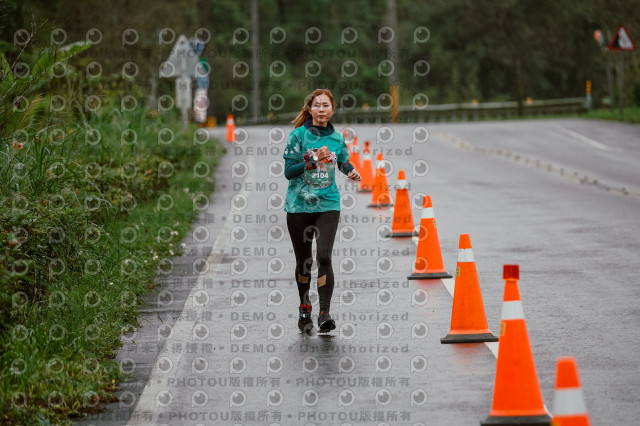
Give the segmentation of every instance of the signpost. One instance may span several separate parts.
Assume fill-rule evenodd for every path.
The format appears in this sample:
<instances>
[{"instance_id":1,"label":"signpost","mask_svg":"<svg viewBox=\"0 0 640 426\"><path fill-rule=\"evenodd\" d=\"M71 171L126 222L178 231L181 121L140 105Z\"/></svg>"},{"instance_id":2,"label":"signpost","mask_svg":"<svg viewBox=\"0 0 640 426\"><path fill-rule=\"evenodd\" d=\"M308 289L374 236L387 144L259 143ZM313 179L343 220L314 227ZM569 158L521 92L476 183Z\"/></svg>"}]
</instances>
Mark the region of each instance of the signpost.
<instances>
[{"instance_id":1,"label":"signpost","mask_svg":"<svg viewBox=\"0 0 640 426\"><path fill-rule=\"evenodd\" d=\"M620 52L619 90L619 106L621 119L623 114L623 98L624 76L624 52L636 50L636 46L631 39L627 29L624 25L621 25L616 32L608 46L608 51L616 51Z\"/></svg>"},{"instance_id":2,"label":"signpost","mask_svg":"<svg viewBox=\"0 0 640 426\"><path fill-rule=\"evenodd\" d=\"M176 105L181 111L181 117L183 125L186 129L188 122L188 112L192 104L192 80L196 75L196 68L200 59L188 40L184 35L180 35L169 56L168 60L163 63L160 70L160 78L167 78L176 77Z\"/></svg>"},{"instance_id":3,"label":"signpost","mask_svg":"<svg viewBox=\"0 0 640 426\"><path fill-rule=\"evenodd\" d=\"M606 38L601 30L595 30L594 33L594 38L601 47L606 62L606 66L609 100L608 104L610 109L614 108L613 102L614 100L613 83L612 72L611 55L608 51L608 42L607 40L611 38L611 32L607 30L607 34Z\"/></svg>"},{"instance_id":4,"label":"signpost","mask_svg":"<svg viewBox=\"0 0 640 426\"><path fill-rule=\"evenodd\" d=\"M204 126L204 124L207 120L207 115L209 103L207 92L209 85L209 65L204 58L199 62L196 74L196 88L193 108L194 114L194 120Z\"/></svg>"}]
</instances>

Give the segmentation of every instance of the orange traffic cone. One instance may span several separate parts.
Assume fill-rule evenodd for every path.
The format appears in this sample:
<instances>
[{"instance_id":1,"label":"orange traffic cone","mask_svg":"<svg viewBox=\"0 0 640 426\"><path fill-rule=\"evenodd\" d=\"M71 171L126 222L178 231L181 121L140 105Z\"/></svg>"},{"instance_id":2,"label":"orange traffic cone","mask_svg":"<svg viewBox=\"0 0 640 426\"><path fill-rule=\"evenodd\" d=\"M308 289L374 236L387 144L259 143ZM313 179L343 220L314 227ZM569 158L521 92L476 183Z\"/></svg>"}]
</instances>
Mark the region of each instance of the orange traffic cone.
<instances>
[{"instance_id":1,"label":"orange traffic cone","mask_svg":"<svg viewBox=\"0 0 640 426\"><path fill-rule=\"evenodd\" d=\"M563 357L557 359L556 378L554 396L553 413L552 426L589 426L590 424L584 400L580 382L576 360L572 357Z\"/></svg>"},{"instance_id":2,"label":"orange traffic cone","mask_svg":"<svg viewBox=\"0 0 640 426\"><path fill-rule=\"evenodd\" d=\"M350 146L351 142L348 137L348 131L345 127L342 132L343 138L348 151L352 148Z\"/></svg>"},{"instance_id":3,"label":"orange traffic cone","mask_svg":"<svg viewBox=\"0 0 640 426\"><path fill-rule=\"evenodd\" d=\"M423 197L423 205L419 230L417 251L415 262L414 272L406 278L411 279L423 279L452 278L452 276L445 271L443 264L439 240L436 227L434 212L432 205L431 197L427 195Z\"/></svg>"},{"instance_id":4,"label":"orange traffic cone","mask_svg":"<svg viewBox=\"0 0 640 426\"><path fill-rule=\"evenodd\" d=\"M528 335L518 288L519 270L518 265L504 265L504 272L505 286L502 313L501 330L500 334L492 409L488 417L481 425L550 425L551 418L544 406Z\"/></svg>"},{"instance_id":5,"label":"orange traffic cone","mask_svg":"<svg viewBox=\"0 0 640 426\"><path fill-rule=\"evenodd\" d=\"M377 153L377 165L375 171L375 177L373 185L372 200L368 207L379 208L384 208L392 206L391 198L387 181L384 161L382 153Z\"/></svg>"},{"instance_id":6,"label":"orange traffic cone","mask_svg":"<svg viewBox=\"0 0 640 426\"><path fill-rule=\"evenodd\" d=\"M228 114L226 122L226 126L227 132L226 141L229 142L235 142L235 128L234 119L232 114Z\"/></svg>"},{"instance_id":7,"label":"orange traffic cone","mask_svg":"<svg viewBox=\"0 0 640 426\"><path fill-rule=\"evenodd\" d=\"M408 186L404 170L399 170L398 177L398 183L395 196L395 201L392 226L391 232L386 236L391 237L407 237L418 236L419 234L415 229L410 199L408 191Z\"/></svg>"},{"instance_id":8,"label":"orange traffic cone","mask_svg":"<svg viewBox=\"0 0 640 426\"><path fill-rule=\"evenodd\" d=\"M441 343L497 342L498 338L489 330L487 322L475 263L469 234L461 234L459 244L451 321L451 328L448 335L441 339Z\"/></svg>"},{"instance_id":9,"label":"orange traffic cone","mask_svg":"<svg viewBox=\"0 0 640 426\"><path fill-rule=\"evenodd\" d=\"M359 148L356 140L355 139L352 145L349 161L353 165L356 170L360 171L361 167L360 160Z\"/></svg>"},{"instance_id":10,"label":"orange traffic cone","mask_svg":"<svg viewBox=\"0 0 640 426\"><path fill-rule=\"evenodd\" d=\"M372 162L371 155L369 149L369 141L365 141L365 146L363 155L362 168L363 169L359 170L361 177L359 192L371 192L373 187L374 179Z\"/></svg>"}]
</instances>

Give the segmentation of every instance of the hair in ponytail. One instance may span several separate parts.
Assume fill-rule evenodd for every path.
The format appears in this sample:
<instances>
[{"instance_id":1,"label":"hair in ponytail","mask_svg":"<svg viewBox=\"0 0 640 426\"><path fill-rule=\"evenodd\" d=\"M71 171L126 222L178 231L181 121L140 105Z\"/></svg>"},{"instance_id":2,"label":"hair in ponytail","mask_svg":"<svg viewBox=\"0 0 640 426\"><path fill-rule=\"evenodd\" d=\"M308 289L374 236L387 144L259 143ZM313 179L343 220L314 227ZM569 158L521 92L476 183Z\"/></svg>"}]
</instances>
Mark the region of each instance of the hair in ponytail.
<instances>
[{"instance_id":1,"label":"hair in ponytail","mask_svg":"<svg viewBox=\"0 0 640 426\"><path fill-rule=\"evenodd\" d=\"M331 100L332 108L335 112L337 105L330 90L326 89L316 89L308 95L304 104L300 112L295 119L291 121L295 128L300 127L307 120L312 118L310 111L311 110L311 106L315 98L320 95L326 95Z\"/></svg>"}]
</instances>

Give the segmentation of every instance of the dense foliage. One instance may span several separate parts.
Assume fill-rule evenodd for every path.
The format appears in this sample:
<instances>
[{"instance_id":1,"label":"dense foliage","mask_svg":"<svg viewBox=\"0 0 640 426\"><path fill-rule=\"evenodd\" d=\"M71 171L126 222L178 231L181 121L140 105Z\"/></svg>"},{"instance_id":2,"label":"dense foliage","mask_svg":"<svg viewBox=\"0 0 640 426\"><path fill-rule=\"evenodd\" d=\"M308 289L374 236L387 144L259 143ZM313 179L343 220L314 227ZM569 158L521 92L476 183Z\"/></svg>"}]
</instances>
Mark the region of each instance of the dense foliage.
<instances>
[{"instance_id":1,"label":"dense foliage","mask_svg":"<svg viewBox=\"0 0 640 426\"><path fill-rule=\"evenodd\" d=\"M558 0L435 0L424 2L397 0L397 70L400 83L400 103L410 105L415 93L426 93L433 103L480 101L536 99L583 96L586 80L592 80L595 103L608 96L606 65L607 57L617 67L619 54L605 54L593 37L595 29L612 33L621 24L625 25L636 42L640 42L640 1ZM172 44L159 43L159 39L170 40L169 33L160 33L165 28L192 38L199 28L209 30L198 34L203 38L210 38L203 55L212 65L209 114L221 120L231 111L235 96L236 116L248 115L251 108L242 108L250 99L251 81L250 1L218 0L181 0L170 2L143 0L132 2L121 0L110 2L107 11L104 2L96 0L76 1L68 0L9 2L4 11L10 17L0 32L3 50L16 54L12 43L14 31L28 27L33 13L48 17L53 26L64 29L70 40L84 39L91 28L99 28L102 33L102 42L86 54L86 63L95 60L102 64L105 74L119 74L125 62L135 62L139 67L138 83L152 92L173 93L172 81L156 78L159 64L168 56ZM387 56L387 33L379 33L386 24L387 0L357 0L346 2L323 0L301 3L288 0L259 0L259 23L261 114L298 110L304 95L317 86L330 87L348 107L354 104L375 106L379 95L389 90L383 62ZM640 105L640 61L638 53L625 53L626 99L628 105ZM136 43L126 44L135 38L129 29L135 29L140 37Z\"/></svg>"},{"instance_id":2,"label":"dense foliage","mask_svg":"<svg viewBox=\"0 0 640 426\"><path fill-rule=\"evenodd\" d=\"M110 73L108 62L102 62L104 75L87 73L96 57L92 52L100 44L74 40L58 31L51 23L36 18L19 28L0 50L0 424L67 424L70 416L95 409L99 402L108 401L123 373L113 357L121 344L119 335L138 326L138 309L142 296L154 287L159 264L181 252L180 238L190 229L198 204L213 189L211 176L199 170L212 170L223 150L205 129L180 124L175 110L157 111L146 107L146 88L129 77Z\"/></svg>"}]
</instances>

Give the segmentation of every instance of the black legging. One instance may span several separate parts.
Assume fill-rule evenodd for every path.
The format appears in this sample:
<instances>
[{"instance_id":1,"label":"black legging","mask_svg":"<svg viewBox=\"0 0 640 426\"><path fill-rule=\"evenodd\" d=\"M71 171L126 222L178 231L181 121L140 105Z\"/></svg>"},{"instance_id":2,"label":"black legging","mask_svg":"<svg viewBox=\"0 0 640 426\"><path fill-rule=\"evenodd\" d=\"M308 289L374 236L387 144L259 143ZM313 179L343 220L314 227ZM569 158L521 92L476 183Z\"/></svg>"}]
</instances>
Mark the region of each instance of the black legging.
<instances>
[{"instance_id":1,"label":"black legging","mask_svg":"<svg viewBox=\"0 0 640 426\"><path fill-rule=\"evenodd\" d=\"M320 312L329 311L334 285L334 276L332 266L331 255L340 215L340 211L326 211L315 213L287 213L287 224L296 259L296 268L295 272L301 304L310 304L308 294L310 287L311 267L313 262L312 255L312 241L315 234L317 251L316 258L318 266L318 288Z\"/></svg>"}]
</instances>

